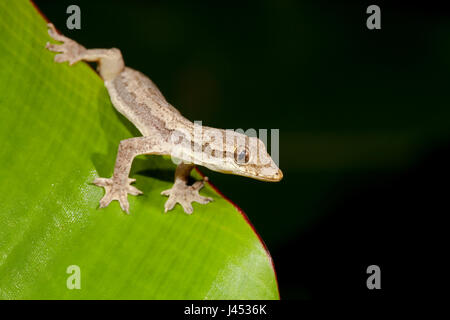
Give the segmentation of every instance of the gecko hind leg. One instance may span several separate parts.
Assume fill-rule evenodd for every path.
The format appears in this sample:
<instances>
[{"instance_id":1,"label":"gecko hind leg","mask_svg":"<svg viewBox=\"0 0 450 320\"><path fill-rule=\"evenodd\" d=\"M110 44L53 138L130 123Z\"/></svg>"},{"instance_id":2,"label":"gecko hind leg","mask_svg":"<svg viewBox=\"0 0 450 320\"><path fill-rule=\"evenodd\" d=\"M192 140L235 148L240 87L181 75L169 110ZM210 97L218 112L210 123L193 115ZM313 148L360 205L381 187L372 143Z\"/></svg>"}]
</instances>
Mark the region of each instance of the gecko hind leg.
<instances>
[{"instance_id":1,"label":"gecko hind leg","mask_svg":"<svg viewBox=\"0 0 450 320\"><path fill-rule=\"evenodd\" d=\"M48 33L54 40L59 41L64 43L60 44L53 44L47 41L46 47L48 50L59 53L54 58L55 62L60 63L67 61L72 65L77 62L81 60L83 55L86 51L86 48L69 38L68 38L61 34L59 34L53 24L49 23L48 26Z\"/></svg>"},{"instance_id":2,"label":"gecko hind leg","mask_svg":"<svg viewBox=\"0 0 450 320\"><path fill-rule=\"evenodd\" d=\"M60 53L54 56L54 62L61 63L67 61L71 66L81 60L99 63L97 70L98 70L103 80L110 80L117 76L125 67L121 52L118 48L104 49L87 49L75 41L57 32L53 24L49 23L48 25L48 33L54 40L64 42L61 44L53 44L47 41L46 48L50 51Z\"/></svg>"},{"instance_id":3,"label":"gecko hind leg","mask_svg":"<svg viewBox=\"0 0 450 320\"><path fill-rule=\"evenodd\" d=\"M211 202L213 199L209 197L205 197L200 195L199 194L200 189L204 186L204 182L208 180L206 176L203 181L196 181L191 187L187 184L190 173L194 166L195 165L181 163L178 166L175 173L175 182L172 188L161 192L161 195L169 196L169 198L165 204L165 212L172 210L177 203L179 203L187 214L192 214L193 211L192 202L197 202L201 204L205 204Z\"/></svg>"}]
</instances>

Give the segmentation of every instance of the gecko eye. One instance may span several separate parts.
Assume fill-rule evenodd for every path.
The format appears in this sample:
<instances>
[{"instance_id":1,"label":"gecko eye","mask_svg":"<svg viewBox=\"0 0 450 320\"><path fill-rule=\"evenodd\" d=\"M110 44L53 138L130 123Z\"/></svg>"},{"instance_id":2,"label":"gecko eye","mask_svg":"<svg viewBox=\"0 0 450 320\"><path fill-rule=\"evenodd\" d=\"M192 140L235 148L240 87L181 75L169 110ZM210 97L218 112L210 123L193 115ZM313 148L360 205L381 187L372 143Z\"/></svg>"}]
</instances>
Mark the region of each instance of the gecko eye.
<instances>
[{"instance_id":1,"label":"gecko eye","mask_svg":"<svg viewBox=\"0 0 450 320\"><path fill-rule=\"evenodd\" d=\"M241 164L245 164L249 162L250 154L248 148L236 148L234 154L234 158L236 163Z\"/></svg>"}]
</instances>

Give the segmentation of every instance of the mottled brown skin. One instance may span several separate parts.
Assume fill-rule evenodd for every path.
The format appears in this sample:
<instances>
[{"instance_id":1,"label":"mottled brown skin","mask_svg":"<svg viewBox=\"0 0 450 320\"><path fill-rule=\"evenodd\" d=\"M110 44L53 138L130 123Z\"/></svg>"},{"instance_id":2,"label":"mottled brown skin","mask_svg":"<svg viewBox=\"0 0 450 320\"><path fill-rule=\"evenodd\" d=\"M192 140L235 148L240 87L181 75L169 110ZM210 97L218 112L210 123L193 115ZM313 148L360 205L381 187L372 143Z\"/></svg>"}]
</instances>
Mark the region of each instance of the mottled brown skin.
<instances>
[{"instance_id":1,"label":"mottled brown skin","mask_svg":"<svg viewBox=\"0 0 450 320\"><path fill-rule=\"evenodd\" d=\"M218 129L196 125L182 116L178 110L168 103L154 83L147 77L141 73L125 66L120 50L116 49L87 49L74 41L58 33L52 24L48 24L50 36L55 40L63 42L63 44L47 44L45 48L58 53L55 57L55 62L61 63L67 61L71 65L81 60L98 62L98 71L104 82L114 107L137 127L143 136L124 140L120 142L113 175L111 178L96 178L93 183L105 188L105 195L100 201L100 207L107 207L112 200L118 200L122 209L127 213L129 212L128 194L138 195L143 193L131 185L135 180L128 177L134 157L143 154L170 155L180 160L175 173L175 182L172 188L160 194L170 197L165 204L165 213L173 208L179 202L187 214L193 213L192 201L204 204L211 202L211 198L199 195L199 191L203 186L206 179L195 182L192 186L188 186L188 178L195 165L202 165L216 171L240 175L266 181L279 181L282 177L282 173L267 153L263 142L255 137L249 137L233 131Z\"/></svg>"}]
</instances>

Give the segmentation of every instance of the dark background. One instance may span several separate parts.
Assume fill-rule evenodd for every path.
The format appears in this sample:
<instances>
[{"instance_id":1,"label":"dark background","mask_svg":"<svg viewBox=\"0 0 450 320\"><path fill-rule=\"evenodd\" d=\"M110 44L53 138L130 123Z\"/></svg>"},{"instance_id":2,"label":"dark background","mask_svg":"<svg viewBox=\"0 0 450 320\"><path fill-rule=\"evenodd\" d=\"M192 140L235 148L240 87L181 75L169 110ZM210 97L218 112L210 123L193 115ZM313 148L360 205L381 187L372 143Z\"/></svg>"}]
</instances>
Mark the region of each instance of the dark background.
<instances>
[{"instance_id":1,"label":"dark background","mask_svg":"<svg viewBox=\"0 0 450 320\"><path fill-rule=\"evenodd\" d=\"M450 72L450 14L448 8L433 2L398 1L394 4L381 2L308 0L300 1L34 1L44 14L65 34L89 48L120 47L127 65L148 75L159 87L167 99L190 120L202 120L204 125L221 128L280 128L280 165L285 177L279 184L265 183L241 177L225 175L202 169L216 186L244 210L264 240L274 259L282 299L430 296L442 288L446 269L443 260L448 253L444 239L447 227L443 219L449 214L450 114L449 76ZM382 30L366 29L366 9L371 3L381 6ZM381 291L369 291L366 287L366 269L371 263L381 267ZM81 30L70 31L66 27L66 7L77 3L81 8Z\"/></svg>"}]
</instances>

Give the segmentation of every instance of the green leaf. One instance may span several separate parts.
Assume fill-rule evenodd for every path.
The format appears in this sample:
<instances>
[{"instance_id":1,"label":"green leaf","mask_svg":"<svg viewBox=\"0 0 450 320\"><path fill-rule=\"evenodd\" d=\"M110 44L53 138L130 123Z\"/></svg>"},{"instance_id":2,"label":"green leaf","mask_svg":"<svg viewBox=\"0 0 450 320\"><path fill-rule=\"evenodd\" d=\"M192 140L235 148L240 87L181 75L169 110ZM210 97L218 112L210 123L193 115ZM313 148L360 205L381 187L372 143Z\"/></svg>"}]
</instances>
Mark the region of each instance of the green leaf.
<instances>
[{"instance_id":1,"label":"green leaf","mask_svg":"<svg viewBox=\"0 0 450 320\"><path fill-rule=\"evenodd\" d=\"M49 39L46 23L29 1L1 1L0 6L0 289L0 298L7 299L279 299L275 275L269 254L242 213L208 184L200 193L215 198L212 203L205 205L194 204L194 212L191 216L185 214L179 205L171 212L163 214L165 199L160 192L171 187L175 166L168 157L141 157L135 160L131 176L137 179L136 186L145 193L138 197L129 196L131 215L124 214L116 201L104 209L97 209L104 190L91 184L94 178L111 176L119 141L133 136L135 132L127 121L115 111L101 79L86 63L79 63L71 67L53 62L53 54L44 48ZM72 265L80 266L81 289L67 289L67 268Z\"/></svg>"}]
</instances>

